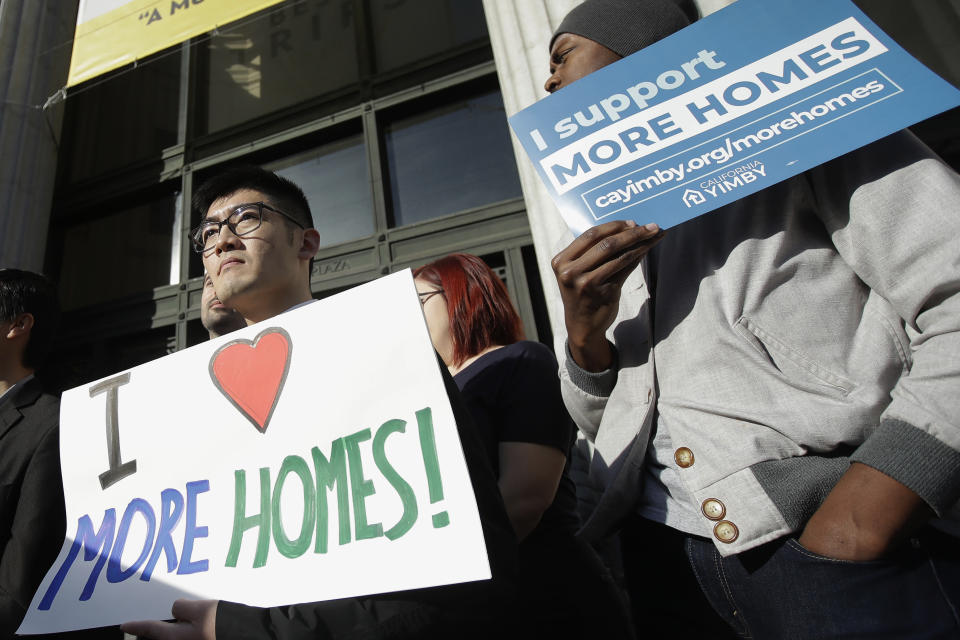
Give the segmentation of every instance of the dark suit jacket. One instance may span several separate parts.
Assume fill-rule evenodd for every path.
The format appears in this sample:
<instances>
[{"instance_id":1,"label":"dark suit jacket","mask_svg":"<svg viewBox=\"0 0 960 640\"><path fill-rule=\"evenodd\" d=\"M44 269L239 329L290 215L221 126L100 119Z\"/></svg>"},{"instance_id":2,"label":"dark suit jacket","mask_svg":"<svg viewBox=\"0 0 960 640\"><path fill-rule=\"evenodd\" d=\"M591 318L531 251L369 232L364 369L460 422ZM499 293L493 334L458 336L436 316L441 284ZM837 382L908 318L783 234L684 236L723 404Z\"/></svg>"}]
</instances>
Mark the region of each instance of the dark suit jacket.
<instances>
[{"instance_id":1,"label":"dark suit jacket","mask_svg":"<svg viewBox=\"0 0 960 640\"><path fill-rule=\"evenodd\" d=\"M38 586L56 558L64 540L65 526L65 512L59 453L59 399L42 391L41 385L35 378L15 388L0 400L0 640L12 639ZM28 637L36 639L93 640L123 637L117 628Z\"/></svg>"},{"instance_id":2,"label":"dark suit jacket","mask_svg":"<svg viewBox=\"0 0 960 640\"><path fill-rule=\"evenodd\" d=\"M0 638L13 637L37 587L55 559L64 539L65 521L62 483L60 471L58 427L59 421L59 399L42 392L40 383L34 378L15 388L0 400Z\"/></svg>"}]
</instances>

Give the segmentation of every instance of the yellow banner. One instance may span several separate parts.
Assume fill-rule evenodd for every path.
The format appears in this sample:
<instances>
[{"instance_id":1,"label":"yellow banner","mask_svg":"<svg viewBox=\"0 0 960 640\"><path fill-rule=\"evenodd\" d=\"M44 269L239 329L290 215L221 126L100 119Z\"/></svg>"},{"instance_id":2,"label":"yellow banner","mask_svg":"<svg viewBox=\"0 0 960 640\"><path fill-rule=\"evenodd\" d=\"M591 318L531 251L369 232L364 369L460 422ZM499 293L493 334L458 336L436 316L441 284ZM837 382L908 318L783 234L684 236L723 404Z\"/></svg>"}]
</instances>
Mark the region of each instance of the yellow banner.
<instances>
[{"instance_id":1,"label":"yellow banner","mask_svg":"<svg viewBox=\"0 0 960 640\"><path fill-rule=\"evenodd\" d=\"M222 26L277 3L282 0L82 0L80 7L67 86L73 86L108 71L131 63L170 46Z\"/></svg>"}]
</instances>

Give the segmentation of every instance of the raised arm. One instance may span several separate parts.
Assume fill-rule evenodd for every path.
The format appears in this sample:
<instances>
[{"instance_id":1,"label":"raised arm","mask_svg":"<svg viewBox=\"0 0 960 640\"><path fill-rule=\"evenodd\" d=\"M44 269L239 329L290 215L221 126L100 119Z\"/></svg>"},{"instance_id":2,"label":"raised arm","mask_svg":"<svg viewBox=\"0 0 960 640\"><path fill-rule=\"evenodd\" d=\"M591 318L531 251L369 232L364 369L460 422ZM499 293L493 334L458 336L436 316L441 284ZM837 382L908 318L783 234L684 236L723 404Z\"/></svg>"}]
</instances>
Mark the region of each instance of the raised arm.
<instances>
[{"instance_id":1,"label":"raised arm","mask_svg":"<svg viewBox=\"0 0 960 640\"><path fill-rule=\"evenodd\" d=\"M577 364L586 371L599 372L609 368L613 360L611 347L604 334L616 318L623 283L645 255L664 235L656 224L640 226L631 221L614 221L588 229L552 259L552 265L561 294L570 353Z\"/></svg>"}]
</instances>

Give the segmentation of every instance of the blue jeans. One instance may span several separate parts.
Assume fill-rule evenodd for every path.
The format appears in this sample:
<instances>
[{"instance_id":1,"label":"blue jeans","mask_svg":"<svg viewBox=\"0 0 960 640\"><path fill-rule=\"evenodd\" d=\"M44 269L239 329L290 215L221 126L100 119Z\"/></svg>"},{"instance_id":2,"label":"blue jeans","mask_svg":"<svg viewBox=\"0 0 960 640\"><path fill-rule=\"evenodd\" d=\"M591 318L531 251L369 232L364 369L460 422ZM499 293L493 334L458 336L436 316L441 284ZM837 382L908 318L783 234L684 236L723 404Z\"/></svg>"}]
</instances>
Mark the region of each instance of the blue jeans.
<instances>
[{"instance_id":1,"label":"blue jeans","mask_svg":"<svg viewBox=\"0 0 960 640\"><path fill-rule=\"evenodd\" d=\"M710 540L686 536L686 553L703 592L714 609L741 637L763 639L910 638L960 638L960 541L928 528L896 552L881 560L868 562L849 562L822 557L807 551L792 537L778 540L735 556L722 558Z\"/></svg>"}]
</instances>

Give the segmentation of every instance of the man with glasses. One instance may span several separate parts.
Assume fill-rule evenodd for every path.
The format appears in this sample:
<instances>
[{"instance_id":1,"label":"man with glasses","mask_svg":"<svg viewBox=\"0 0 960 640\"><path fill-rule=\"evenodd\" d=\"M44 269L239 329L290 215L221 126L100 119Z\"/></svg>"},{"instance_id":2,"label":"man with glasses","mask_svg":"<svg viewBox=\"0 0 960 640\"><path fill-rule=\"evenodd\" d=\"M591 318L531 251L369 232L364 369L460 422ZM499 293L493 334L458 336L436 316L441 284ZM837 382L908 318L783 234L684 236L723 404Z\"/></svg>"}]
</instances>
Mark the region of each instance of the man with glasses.
<instances>
[{"instance_id":1,"label":"man with glasses","mask_svg":"<svg viewBox=\"0 0 960 640\"><path fill-rule=\"evenodd\" d=\"M301 190L281 177L255 168L240 168L213 178L197 192L193 203L205 216L191 237L195 248L200 254L220 301L241 312L248 325L261 321L312 299L309 286L310 263L319 247L320 235L313 227L309 206Z\"/></svg>"},{"instance_id":2,"label":"man with glasses","mask_svg":"<svg viewBox=\"0 0 960 640\"><path fill-rule=\"evenodd\" d=\"M497 489L496 480L473 425L445 368L440 366L451 402L480 514L492 576L491 580L357 598L262 609L221 601L177 600L172 611L175 623L153 621L129 623L122 627L129 633L160 640L175 639L389 637L393 638L490 637L505 630L505 616L516 569L516 542ZM309 278L311 262L319 246L320 234L313 227L309 205L301 189L290 181L257 167L236 167L203 184L194 194L193 207L202 217L192 236L195 250L200 253L219 301L238 312L249 326L312 301ZM305 580L321 579L304 575Z\"/></svg>"}]
</instances>

